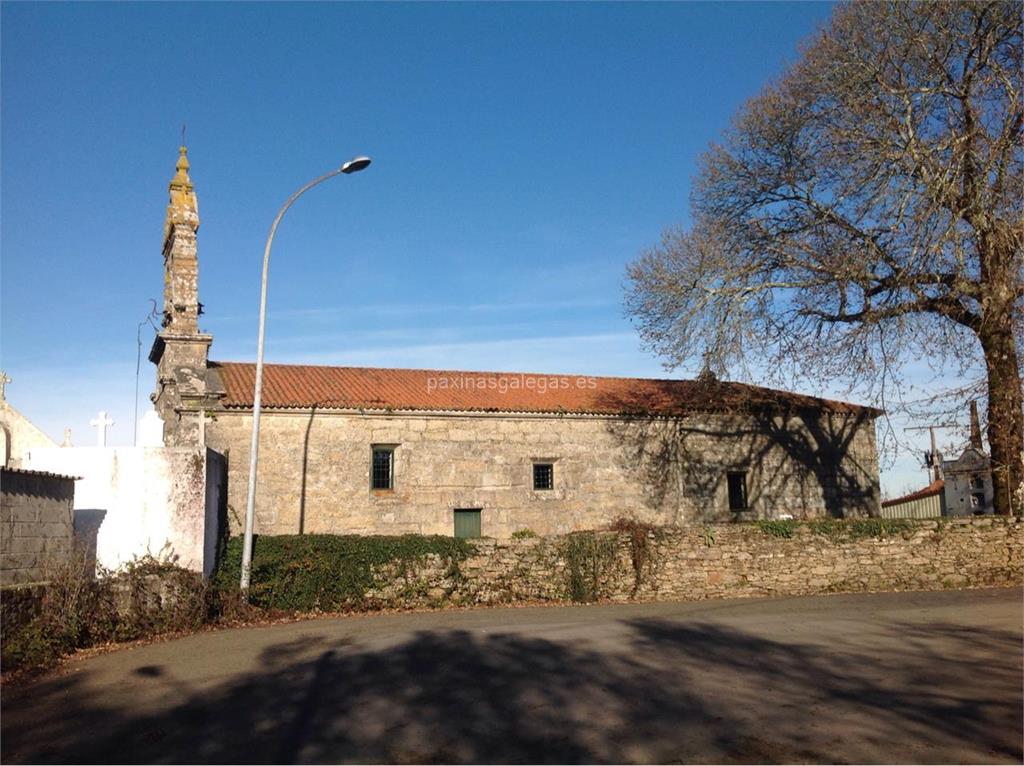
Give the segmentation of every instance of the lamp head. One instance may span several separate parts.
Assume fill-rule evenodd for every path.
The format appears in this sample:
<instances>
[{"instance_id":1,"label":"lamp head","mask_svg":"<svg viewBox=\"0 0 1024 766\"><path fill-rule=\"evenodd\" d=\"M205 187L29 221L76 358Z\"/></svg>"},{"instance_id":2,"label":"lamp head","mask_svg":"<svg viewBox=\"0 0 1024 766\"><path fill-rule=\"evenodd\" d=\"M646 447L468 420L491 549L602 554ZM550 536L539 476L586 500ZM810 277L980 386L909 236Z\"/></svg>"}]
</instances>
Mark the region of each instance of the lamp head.
<instances>
[{"instance_id":1,"label":"lamp head","mask_svg":"<svg viewBox=\"0 0 1024 766\"><path fill-rule=\"evenodd\" d=\"M371 158L364 156L358 156L348 161L341 166L341 171L346 174L351 174L363 170L371 164Z\"/></svg>"}]
</instances>

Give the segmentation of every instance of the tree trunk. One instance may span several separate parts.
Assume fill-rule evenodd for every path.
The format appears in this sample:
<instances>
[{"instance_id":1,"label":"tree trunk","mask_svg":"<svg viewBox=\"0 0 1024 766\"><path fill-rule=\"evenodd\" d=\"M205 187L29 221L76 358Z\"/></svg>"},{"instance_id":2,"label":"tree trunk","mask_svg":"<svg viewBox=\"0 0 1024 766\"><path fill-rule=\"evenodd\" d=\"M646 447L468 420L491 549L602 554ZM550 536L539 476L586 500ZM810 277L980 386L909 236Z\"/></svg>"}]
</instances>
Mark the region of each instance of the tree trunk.
<instances>
[{"instance_id":1,"label":"tree trunk","mask_svg":"<svg viewBox=\"0 0 1024 766\"><path fill-rule=\"evenodd\" d=\"M980 338L986 362L988 387L988 439L991 455L995 513L1001 515L1022 514L1021 495L1024 478L1024 401L1019 371L1016 345L1009 316L999 322L997 327L983 328Z\"/></svg>"}]
</instances>

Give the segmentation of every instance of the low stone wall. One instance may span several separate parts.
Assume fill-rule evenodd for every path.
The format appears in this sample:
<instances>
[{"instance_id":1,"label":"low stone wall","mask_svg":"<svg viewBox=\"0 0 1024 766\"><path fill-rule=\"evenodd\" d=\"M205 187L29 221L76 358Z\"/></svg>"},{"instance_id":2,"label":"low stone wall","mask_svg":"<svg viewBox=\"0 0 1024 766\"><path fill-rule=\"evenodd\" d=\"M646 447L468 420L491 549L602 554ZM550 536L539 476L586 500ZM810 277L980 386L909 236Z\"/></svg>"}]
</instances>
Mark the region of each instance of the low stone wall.
<instances>
[{"instance_id":1,"label":"low stone wall","mask_svg":"<svg viewBox=\"0 0 1024 766\"><path fill-rule=\"evenodd\" d=\"M45 579L45 567L48 561L64 561L71 555L73 539L73 519L72 510L75 487L75 478L36 471L2 468L0 472L0 585L37 582Z\"/></svg>"},{"instance_id":2,"label":"low stone wall","mask_svg":"<svg viewBox=\"0 0 1024 766\"><path fill-rule=\"evenodd\" d=\"M1024 578L1024 519L990 517L973 519L884 522L892 526L882 534L875 533L880 521L776 525L715 525L629 534L604 532L512 540L474 540L476 551L454 570L436 558L427 558L417 567L404 566L384 578L388 584L367 595L393 607L485 603L603 598L613 600L692 600L760 596L784 596L863 591L923 590L1021 585Z\"/></svg>"}]
</instances>

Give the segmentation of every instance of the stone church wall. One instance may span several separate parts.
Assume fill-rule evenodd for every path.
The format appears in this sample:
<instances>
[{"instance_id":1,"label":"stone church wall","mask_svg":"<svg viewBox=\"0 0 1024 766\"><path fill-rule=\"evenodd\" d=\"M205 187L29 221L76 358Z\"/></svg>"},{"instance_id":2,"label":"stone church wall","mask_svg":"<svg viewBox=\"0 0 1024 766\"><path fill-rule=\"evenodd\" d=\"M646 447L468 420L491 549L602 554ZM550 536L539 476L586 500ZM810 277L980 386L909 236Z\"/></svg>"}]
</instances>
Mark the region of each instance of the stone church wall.
<instances>
[{"instance_id":1,"label":"stone church wall","mask_svg":"<svg viewBox=\"0 0 1024 766\"><path fill-rule=\"evenodd\" d=\"M626 515L653 523L678 525L735 518L728 508L727 471L747 471L749 518L878 515L878 472L873 420L865 415L796 415L788 417L696 413L684 419L615 418L588 416L515 416L504 414L364 414L308 411L298 412L264 411L261 430L256 533L453 534L453 509L481 509L481 532L484 537L506 538L521 528L545 535L599 527ZM228 458L228 521L233 534L240 530L244 519L252 419L249 413L221 411L207 427L208 445ZM394 491L372 491L370 475L371 445L395 445ZM533 461L554 463L554 490L533 490Z\"/></svg>"}]
</instances>

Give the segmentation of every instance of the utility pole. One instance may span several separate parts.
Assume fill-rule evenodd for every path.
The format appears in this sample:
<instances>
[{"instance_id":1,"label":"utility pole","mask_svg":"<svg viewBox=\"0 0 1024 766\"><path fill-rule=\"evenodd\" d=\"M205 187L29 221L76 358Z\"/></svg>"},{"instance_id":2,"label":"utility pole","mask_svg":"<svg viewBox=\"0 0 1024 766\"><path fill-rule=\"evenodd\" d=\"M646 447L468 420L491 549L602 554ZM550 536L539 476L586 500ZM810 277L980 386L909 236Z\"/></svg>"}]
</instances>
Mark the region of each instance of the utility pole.
<instances>
[{"instance_id":1,"label":"utility pole","mask_svg":"<svg viewBox=\"0 0 1024 766\"><path fill-rule=\"evenodd\" d=\"M942 471L942 462L941 453L938 448L935 428L947 427L945 424L909 427L904 428L904 431L929 431L930 437L930 450L924 452L924 460L925 466L929 472L929 480L932 482L943 478Z\"/></svg>"}]
</instances>

